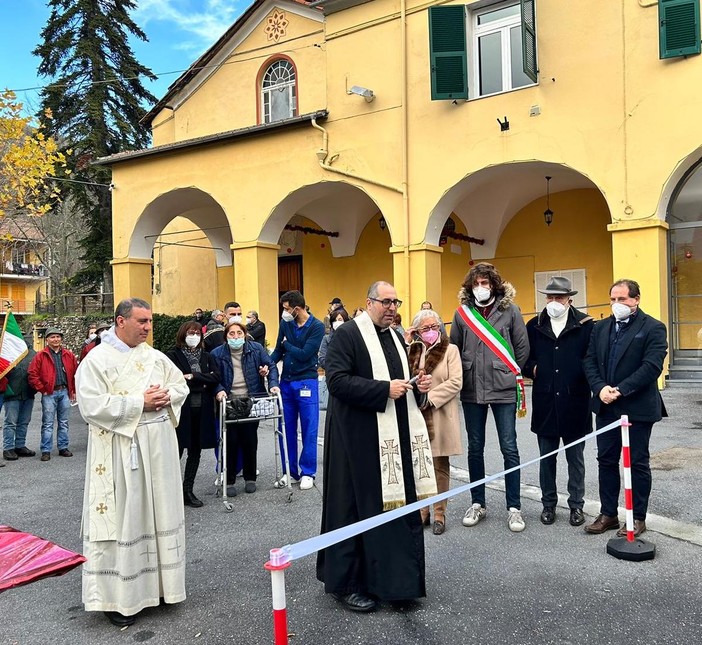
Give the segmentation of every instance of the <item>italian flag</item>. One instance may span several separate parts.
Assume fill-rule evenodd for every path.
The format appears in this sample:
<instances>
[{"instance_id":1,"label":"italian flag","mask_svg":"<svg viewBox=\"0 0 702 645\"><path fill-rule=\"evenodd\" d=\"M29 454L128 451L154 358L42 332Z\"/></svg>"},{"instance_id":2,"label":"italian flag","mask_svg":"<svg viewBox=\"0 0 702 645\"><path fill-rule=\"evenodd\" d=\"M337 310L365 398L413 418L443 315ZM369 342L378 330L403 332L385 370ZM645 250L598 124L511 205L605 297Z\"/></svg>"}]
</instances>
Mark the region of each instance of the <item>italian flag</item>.
<instances>
[{"instance_id":1,"label":"italian flag","mask_svg":"<svg viewBox=\"0 0 702 645\"><path fill-rule=\"evenodd\" d=\"M22 332L12 312L8 311L6 314L2 331L2 336L0 340L0 378L4 377L9 371L27 355L28 349L23 337Z\"/></svg>"}]
</instances>

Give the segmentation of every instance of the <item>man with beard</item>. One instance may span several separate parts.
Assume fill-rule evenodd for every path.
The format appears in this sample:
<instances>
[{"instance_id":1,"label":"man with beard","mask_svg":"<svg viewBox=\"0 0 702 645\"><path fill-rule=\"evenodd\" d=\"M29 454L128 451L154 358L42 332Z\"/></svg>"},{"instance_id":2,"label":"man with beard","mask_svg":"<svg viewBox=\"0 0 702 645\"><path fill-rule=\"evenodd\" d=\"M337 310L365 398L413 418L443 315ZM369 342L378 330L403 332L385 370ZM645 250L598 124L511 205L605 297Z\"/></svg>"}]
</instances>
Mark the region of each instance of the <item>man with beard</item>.
<instances>
[{"instance_id":1,"label":"man with beard","mask_svg":"<svg viewBox=\"0 0 702 645\"><path fill-rule=\"evenodd\" d=\"M339 327L330 343L325 364L330 397L326 419L325 440L322 533L330 531L428 497L437 492L427 429L413 392L415 386L410 382L407 355L401 339L390 327L400 304L394 287L386 282L376 282L368 290L365 313ZM425 596L424 547L420 513L411 513L320 551L317 564L317 578L325 584L325 590L353 611L368 612L376 608L376 600L403 601ZM431 377L421 372L416 383L417 392L427 393L431 384Z\"/></svg>"}]
</instances>

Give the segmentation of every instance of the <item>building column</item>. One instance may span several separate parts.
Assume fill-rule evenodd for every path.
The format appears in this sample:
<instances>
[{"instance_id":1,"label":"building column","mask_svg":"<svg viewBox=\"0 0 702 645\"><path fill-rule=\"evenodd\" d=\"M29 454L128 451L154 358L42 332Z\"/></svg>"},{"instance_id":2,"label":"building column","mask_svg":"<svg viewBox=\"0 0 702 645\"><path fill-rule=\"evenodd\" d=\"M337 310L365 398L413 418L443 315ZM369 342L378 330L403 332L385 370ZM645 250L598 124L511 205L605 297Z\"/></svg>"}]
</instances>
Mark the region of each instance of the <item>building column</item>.
<instances>
[{"instance_id":1,"label":"building column","mask_svg":"<svg viewBox=\"0 0 702 645\"><path fill-rule=\"evenodd\" d=\"M632 222L623 221L608 225L608 229L612 234L613 280L625 278L636 280L641 288L641 308L667 325L669 318L668 298L669 294L669 273L667 257L668 229L667 223L658 219Z\"/></svg>"},{"instance_id":2,"label":"building column","mask_svg":"<svg viewBox=\"0 0 702 645\"><path fill-rule=\"evenodd\" d=\"M403 246L394 246L390 248L390 252L393 256L393 267L395 286L398 293L398 297L404 301L402 315L404 328L410 325L412 317L419 311L422 302L429 300L436 311L441 311L441 255L443 251L442 247L429 244L410 245L407 252ZM409 261L409 287L405 283L407 274L405 268Z\"/></svg>"},{"instance_id":3,"label":"building column","mask_svg":"<svg viewBox=\"0 0 702 645\"><path fill-rule=\"evenodd\" d=\"M259 317L267 326L267 338L271 343L277 333L277 321L279 316L278 295L278 245L255 241L232 244L234 267L234 289L236 301L240 303L244 314L249 310L255 310L259 312Z\"/></svg>"},{"instance_id":4,"label":"building column","mask_svg":"<svg viewBox=\"0 0 702 645\"><path fill-rule=\"evenodd\" d=\"M115 306L123 299L136 297L151 303L153 299L152 288L152 272L153 260L141 258L124 258L111 260L114 288L114 302Z\"/></svg>"},{"instance_id":5,"label":"building column","mask_svg":"<svg viewBox=\"0 0 702 645\"><path fill-rule=\"evenodd\" d=\"M639 283L641 291L641 307L644 311L669 326L669 272L667 252L668 242L668 226L666 222L657 219L641 221L621 221L609 225L608 229L612 234L613 280L632 279ZM669 354L664 365L664 370L659 380L659 387L663 389L670 353L670 330L668 328Z\"/></svg>"},{"instance_id":6,"label":"building column","mask_svg":"<svg viewBox=\"0 0 702 645\"><path fill-rule=\"evenodd\" d=\"M215 308L222 309L227 302L236 301L235 293L234 265L233 264L226 266L218 266L216 270L217 274L217 298Z\"/></svg>"}]
</instances>

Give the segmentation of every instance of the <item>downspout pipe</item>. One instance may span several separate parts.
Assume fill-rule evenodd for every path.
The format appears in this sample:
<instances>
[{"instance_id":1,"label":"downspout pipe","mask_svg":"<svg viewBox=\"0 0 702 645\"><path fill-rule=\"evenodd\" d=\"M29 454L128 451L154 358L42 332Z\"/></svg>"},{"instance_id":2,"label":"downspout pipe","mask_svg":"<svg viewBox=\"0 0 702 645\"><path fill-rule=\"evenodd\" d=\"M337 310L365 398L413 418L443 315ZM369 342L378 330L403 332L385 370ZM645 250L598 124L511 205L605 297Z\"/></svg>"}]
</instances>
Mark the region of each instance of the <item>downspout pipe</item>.
<instances>
[{"instance_id":1,"label":"downspout pipe","mask_svg":"<svg viewBox=\"0 0 702 645\"><path fill-rule=\"evenodd\" d=\"M350 178L355 179L402 194L404 189L369 178L333 167L327 160L329 155L328 146L328 133L326 129L317 123L316 118L311 118L311 125L323 133L323 139L322 148L318 150L316 154L318 158L320 166L325 170Z\"/></svg>"},{"instance_id":2,"label":"downspout pipe","mask_svg":"<svg viewBox=\"0 0 702 645\"><path fill-rule=\"evenodd\" d=\"M410 294L410 258L409 254L410 240L410 216L408 186L408 176L409 172L408 163L408 86L407 49L406 0L400 0L401 63L402 106L401 110L402 126L401 142L402 152L402 188L404 231L405 240L404 253L405 298L411 303Z\"/></svg>"}]
</instances>

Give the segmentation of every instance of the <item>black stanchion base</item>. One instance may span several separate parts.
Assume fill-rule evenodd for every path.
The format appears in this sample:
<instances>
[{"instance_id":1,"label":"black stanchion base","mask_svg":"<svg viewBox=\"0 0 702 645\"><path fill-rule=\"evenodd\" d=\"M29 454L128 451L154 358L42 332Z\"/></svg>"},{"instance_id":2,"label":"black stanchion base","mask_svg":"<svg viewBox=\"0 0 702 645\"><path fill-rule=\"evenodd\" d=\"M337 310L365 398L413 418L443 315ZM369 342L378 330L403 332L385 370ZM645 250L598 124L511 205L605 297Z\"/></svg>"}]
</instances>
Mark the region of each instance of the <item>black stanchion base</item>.
<instances>
[{"instance_id":1,"label":"black stanchion base","mask_svg":"<svg viewBox=\"0 0 702 645\"><path fill-rule=\"evenodd\" d=\"M613 538L608 541L606 550L608 554L619 559L637 562L654 559L656 549L655 545L647 542L639 538L635 538L633 542L629 542L626 537Z\"/></svg>"}]
</instances>

